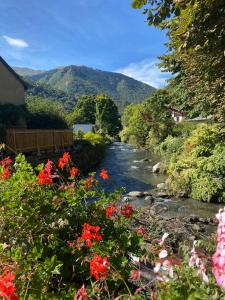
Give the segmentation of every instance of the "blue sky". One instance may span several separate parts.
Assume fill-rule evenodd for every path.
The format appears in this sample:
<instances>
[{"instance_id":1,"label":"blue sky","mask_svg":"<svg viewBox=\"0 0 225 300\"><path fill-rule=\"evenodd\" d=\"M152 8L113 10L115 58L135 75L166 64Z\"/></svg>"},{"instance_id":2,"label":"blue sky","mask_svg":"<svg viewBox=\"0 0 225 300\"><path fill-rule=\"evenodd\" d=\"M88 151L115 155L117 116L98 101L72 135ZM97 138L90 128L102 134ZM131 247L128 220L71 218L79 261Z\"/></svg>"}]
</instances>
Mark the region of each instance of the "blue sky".
<instances>
[{"instance_id":1,"label":"blue sky","mask_svg":"<svg viewBox=\"0 0 225 300\"><path fill-rule=\"evenodd\" d=\"M168 74L162 73L155 65L158 56L166 52L164 44L166 40L165 33L150 27L145 22L145 17L140 10L131 9L131 0L18 0L0 0L0 54L11 66L20 66L46 70L60 66L71 65L84 65L103 70L119 72L157 87L163 86Z\"/></svg>"}]
</instances>

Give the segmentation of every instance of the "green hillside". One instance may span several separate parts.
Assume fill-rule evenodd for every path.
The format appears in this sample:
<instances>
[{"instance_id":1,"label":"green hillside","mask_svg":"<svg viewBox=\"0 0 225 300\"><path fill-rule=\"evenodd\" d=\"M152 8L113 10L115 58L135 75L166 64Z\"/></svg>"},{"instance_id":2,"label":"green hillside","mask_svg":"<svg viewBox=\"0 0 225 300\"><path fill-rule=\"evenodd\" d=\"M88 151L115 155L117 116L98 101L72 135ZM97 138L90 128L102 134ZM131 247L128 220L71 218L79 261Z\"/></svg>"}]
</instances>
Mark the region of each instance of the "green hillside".
<instances>
[{"instance_id":1,"label":"green hillside","mask_svg":"<svg viewBox=\"0 0 225 300\"><path fill-rule=\"evenodd\" d=\"M122 108L128 103L136 103L142 101L152 93L155 89L148 85L143 83L121 74L93 69L83 66L68 66L55 69L38 74L29 76L29 78L41 84L46 84L50 86L54 89L57 89L73 95L76 97L80 95L91 94L106 93L112 97L120 109Z\"/></svg>"}]
</instances>

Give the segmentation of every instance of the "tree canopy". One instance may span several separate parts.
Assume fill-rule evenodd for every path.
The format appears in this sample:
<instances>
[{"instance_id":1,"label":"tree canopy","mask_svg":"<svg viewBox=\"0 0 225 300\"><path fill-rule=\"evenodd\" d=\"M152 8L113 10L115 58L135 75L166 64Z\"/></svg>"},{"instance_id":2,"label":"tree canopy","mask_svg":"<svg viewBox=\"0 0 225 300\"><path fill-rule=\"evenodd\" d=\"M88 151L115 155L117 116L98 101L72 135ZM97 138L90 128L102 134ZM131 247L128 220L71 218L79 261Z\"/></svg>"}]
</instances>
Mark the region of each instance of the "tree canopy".
<instances>
[{"instance_id":1,"label":"tree canopy","mask_svg":"<svg viewBox=\"0 0 225 300\"><path fill-rule=\"evenodd\" d=\"M147 17L148 24L167 30L169 41L167 45L168 51L166 55L160 57L162 60L161 67L177 76L177 82L182 90L190 95L185 99L181 99L182 93L177 95L182 105L187 102L195 112L202 113L206 115L212 114L216 119L224 119L225 115L225 75L224 71L225 67L225 57L224 53L225 37L225 6L223 0L133 0L133 8L142 8Z\"/></svg>"}]
</instances>

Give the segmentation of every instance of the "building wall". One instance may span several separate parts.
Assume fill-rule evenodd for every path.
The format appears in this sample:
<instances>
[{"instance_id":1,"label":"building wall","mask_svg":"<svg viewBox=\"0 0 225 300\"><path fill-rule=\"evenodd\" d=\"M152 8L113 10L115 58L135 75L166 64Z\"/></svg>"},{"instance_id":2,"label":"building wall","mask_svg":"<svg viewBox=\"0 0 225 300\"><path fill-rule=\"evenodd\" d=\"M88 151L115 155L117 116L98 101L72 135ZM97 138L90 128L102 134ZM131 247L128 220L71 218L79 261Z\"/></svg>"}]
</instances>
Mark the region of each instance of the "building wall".
<instances>
[{"instance_id":1,"label":"building wall","mask_svg":"<svg viewBox=\"0 0 225 300\"><path fill-rule=\"evenodd\" d=\"M0 62L0 104L4 104L8 103L16 105L20 105L25 104L24 93L24 87L20 81L3 65L1 61Z\"/></svg>"}]
</instances>

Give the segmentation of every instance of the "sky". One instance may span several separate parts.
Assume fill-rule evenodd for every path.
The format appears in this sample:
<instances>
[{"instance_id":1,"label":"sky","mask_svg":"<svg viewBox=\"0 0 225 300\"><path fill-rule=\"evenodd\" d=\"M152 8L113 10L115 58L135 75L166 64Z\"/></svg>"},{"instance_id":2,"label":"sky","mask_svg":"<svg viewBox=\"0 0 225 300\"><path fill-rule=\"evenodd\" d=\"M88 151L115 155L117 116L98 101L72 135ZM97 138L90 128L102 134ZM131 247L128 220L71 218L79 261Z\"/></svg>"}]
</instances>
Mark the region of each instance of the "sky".
<instances>
[{"instance_id":1,"label":"sky","mask_svg":"<svg viewBox=\"0 0 225 300\"><path fill-rule=\"evenodd\" d=\"M68 65L83 65L102 70L122 73L158 88L164 86L170 74L162 73L156 65L158 56L167 52L164 44L167 40L164 32L148 26L143 15L140 10L134 10L131 6L132 0L17 0L0 0L0 55L12 66L27 67L35 69L46 70Z\"/></svg>"}]
</instances>

